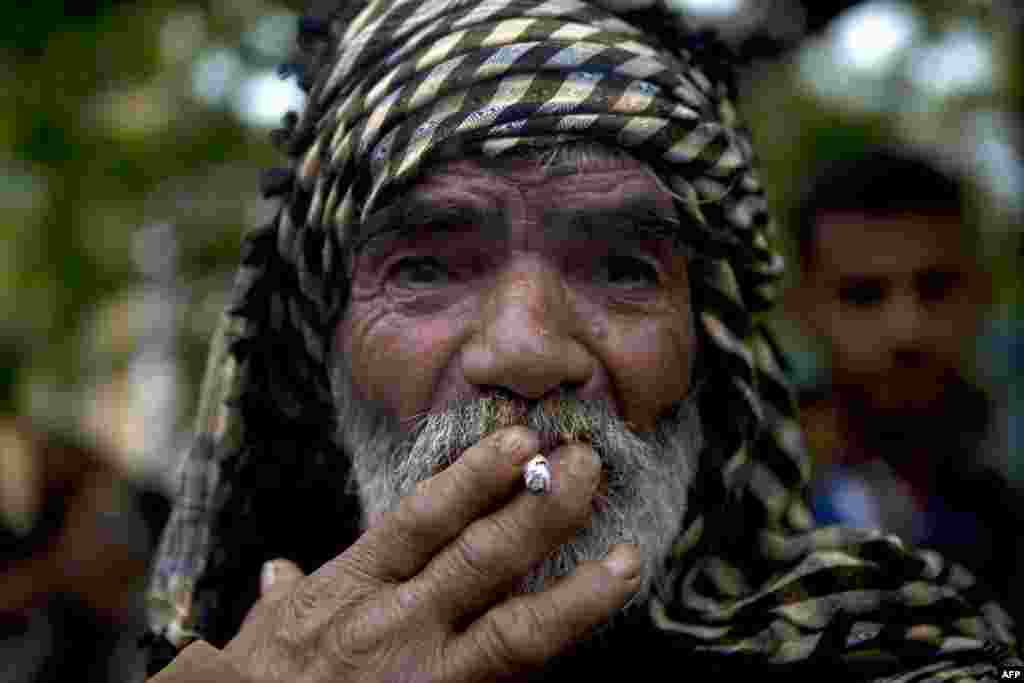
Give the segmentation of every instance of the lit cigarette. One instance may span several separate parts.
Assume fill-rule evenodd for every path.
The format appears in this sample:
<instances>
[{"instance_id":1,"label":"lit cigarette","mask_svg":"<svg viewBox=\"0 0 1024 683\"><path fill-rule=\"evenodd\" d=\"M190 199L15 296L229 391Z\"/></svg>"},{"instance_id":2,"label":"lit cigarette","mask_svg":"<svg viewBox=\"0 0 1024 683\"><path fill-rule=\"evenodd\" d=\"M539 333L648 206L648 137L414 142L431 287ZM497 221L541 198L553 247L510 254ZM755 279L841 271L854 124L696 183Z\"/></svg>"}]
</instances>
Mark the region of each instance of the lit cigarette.
<instances>
[{"instance_id":1,"label":"lit cigarette","mask_svg":"<svg viewBox=\"0 0 1024 683\"><path fill-rule=\"evenodd\" d=\"M527 463L524 468L524 479L527 490L531 493L536 494L541 494L549 492L551 487L551 473L550 466L547 459L542 455L538 454Z\"/></svg>"}]
</instances>

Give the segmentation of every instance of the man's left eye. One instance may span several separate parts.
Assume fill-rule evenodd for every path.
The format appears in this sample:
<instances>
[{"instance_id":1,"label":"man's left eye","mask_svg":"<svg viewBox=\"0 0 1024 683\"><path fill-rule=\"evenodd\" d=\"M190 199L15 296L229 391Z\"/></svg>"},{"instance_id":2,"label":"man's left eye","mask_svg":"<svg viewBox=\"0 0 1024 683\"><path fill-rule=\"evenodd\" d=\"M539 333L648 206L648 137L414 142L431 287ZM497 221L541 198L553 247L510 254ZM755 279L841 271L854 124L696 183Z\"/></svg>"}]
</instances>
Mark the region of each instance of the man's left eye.
<instances>
[{"instance_id":1,"label":"man's left eye","mask_svg":"<svg viewBox=\"0 0 1024 683\"><path fill-rule=\"evenodd\" d=\"M399 260L389 269L388 276L391 281L399 286L412 289L417 289L441 286L450 282L453 276L441 262L431 257L407 257Z\"/></svg>"},{"instance_id":2,"label":"man's left eye","mask_svg":"<svg viewBox=\"0 0 1024 683\"><path fill-rule=\"evenodd\" d=\"M612 253L607 256L601 269L601 277L610 284L618 287L635 288L656 286L659 282L659 274L657 268L645 260L628 254Z\"/></svg>"}]
</instances>

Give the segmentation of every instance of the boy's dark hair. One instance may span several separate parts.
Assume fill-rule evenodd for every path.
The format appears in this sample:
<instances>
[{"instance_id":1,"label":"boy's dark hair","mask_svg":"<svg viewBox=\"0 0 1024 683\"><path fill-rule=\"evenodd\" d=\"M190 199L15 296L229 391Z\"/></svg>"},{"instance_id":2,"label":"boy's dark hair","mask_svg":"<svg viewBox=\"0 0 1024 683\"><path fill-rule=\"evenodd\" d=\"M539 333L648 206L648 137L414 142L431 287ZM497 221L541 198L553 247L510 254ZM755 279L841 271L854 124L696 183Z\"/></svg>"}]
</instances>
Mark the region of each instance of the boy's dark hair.
<instances>
[{"instance_id":1,"label":"boy's dark hair","mask_svg":"<svg viewBox=\"0 0 1024 683\"><path fill-rule=\"evenodd\" d=\"M814 262L819 214L826 211L858 211L866 213L889 214L908 212L955 215L962 218L964 214L961 182L941 168L938 163L924 157L882 148L852 160L845 160L829 164L813 177L796 208L793 224L795 228L802 268L806 272Z\"/></svg>"}]
</instances>

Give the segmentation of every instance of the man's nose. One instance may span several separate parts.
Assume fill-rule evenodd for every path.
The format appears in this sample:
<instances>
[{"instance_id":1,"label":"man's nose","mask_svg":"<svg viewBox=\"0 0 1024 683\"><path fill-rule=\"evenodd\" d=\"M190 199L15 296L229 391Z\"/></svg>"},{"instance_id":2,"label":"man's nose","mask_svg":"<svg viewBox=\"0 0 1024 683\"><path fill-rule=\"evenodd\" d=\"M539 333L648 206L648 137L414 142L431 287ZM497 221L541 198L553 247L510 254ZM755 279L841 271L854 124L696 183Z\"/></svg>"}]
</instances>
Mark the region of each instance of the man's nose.
<instances>
[{"instance_id":1,"label":"man's nose","mask_svg":"<svg viewBox=\"0 0 1024 683\"><path fill-rule=\"evenodd\" d=\"M465 347L462 360L465 380L480 389L502 388L528 399L538 399L562 387L579 389L592 378L597 362L573 335L575 318L564 282L557 271L537 260L528 260L502 272L491 290L484 295L479 329Z\"/></svg>"}]
</instances>

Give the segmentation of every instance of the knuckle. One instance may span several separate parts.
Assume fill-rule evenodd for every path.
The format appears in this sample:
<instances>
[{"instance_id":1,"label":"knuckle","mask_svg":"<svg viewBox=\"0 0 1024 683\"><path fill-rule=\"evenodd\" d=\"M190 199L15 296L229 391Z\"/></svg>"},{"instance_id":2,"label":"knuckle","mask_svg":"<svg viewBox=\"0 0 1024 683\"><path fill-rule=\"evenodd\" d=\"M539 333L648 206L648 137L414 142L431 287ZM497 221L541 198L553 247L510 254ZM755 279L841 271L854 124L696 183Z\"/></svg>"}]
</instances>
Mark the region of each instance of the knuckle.
<instances>
[{"instance_id":1,"label":"knuckle","mask_svg":"<svg viewBox=\"0 0 1024 683\"><path fill-rule=\"evenodd\" d=\"M446 490L445 495L449 497L464 496L474 493L479 487L479 477L486 476L490 469L472 458L460 457L447 471L444 483Z\"/></svg>"},{"instance_id":2,"label":"knuckle","mask_svg":"<svg viewBox=\"0 0 1024 683\"><path fill-rule=\"evenodd\" d=\"M491 518L484 518L474 523L466 532L458 537L453 544L454 555L458 565L458 573L469 573L474 578L485 578L489 573L487 559L488 553L486 549L494 543L494 538L504 536L505 532L501 529L501 525Z\"/></svg>"},{"instance_id":3,"label":"knuckle","mask_svg":"<svg viewBox=\"0 0 1024 683\"><path fill-rule=\"evenodd\" d=\"M317 595L309 587L309 582L304 582L299 587L280 603L279 612L273 634L276 642L290 650L300 650L309 642L311 635L309 626L312 620L312 615L318 604Z\"/></svg>"},{"instance_id":4,"label":"knuckle","mask_svg":"<svg viewBox=\"0 0 1024 683\"><path fill-rule=\"evenodd\" d=\"M394 595L396 613L405 614L415 614L422 611L430 601L430 592L423 587L419 582L406 582L397 586Z\"/></svg>"},{"instance_id":5,"label":"knuckle","mask_svg":"<svg viewBox=\"0 0 1024 683\"><path fill-rule=\"evenodd\" d=\"M386 648L393 636L394 613L391 605L386 600L369 600L355 613L343 612L332 617L327 628L325 628L320 641L333 661L355 663L372 658L382 648Z\"/></svg>"},{"instance_id":6,"label":"knuckle","mask_svg":"<svg viewBox=\"0 0 1024 683\"><path fill-rule=\"evenodd\" d=\"M490 663L492 668L498 672L510 672L521 666L516 652L515 637L505 620L495 617L490 617L484 622L485 626L478 633L477 644L480 650Z\"/></svg>"},{"instance_id":7,"label":"knuckle","mask_svg":"<svg viewBox=\"0 0 1024 683\"><path fill-rule=\"evenodd\" d=\"M417 487L414 494L403 497L397 507L386 517L388 521L388 527L392 541L399 543L407 547L417 547L420 543L429 539L429 531L434 519L433 509L432 488L422 481Z\"/></svg>"},{"instance_id":8,"label":"knuckle","mask_svg":"<svg viewBox=\"0 0 1024 683\"><path fill-rule=\"evenodd\" d=\"M297 621L303 621L313 614L320 602L320 595L316 588L316 582L308 580L299 583L285 601L288 618Z\"/></svg>"},{"instance_id":9,"label":"knuckle","mask_svg":"<svg viewBox=\"0 0 1024 683\"><path fill-rule=\"evenodd\" d=\"M411 494L405 498L415 501L424 499L428 499L431 497L436 480L432 478L429 478L418 481L415 485Z\"/></svg>"},{"instance_id":10,"label":"knuckle","mask_svg":"<svg viewBox=\"0 0 1024 683\"><path fill-rule=\"evenodd\" d=\"M539 646L546 641L546 621L538 606L533 601L516 601L508 612L509 616L508 622L511 633L515 638L514 642L519 643L521 648L525 647L528 652L539 652Z\"/></svg>"},{"instance_id":11,"label":"knuckle","mask_svg":"<svg viewBox=\"0 0 1024 683\"><path fill-rule=\"evenodd\" d=\"M427 479L416 483L415 487L411 493L402 497L396 509L395 516L397 522L403 526L415 526L425 515L429 514L434 493L435 483L433 479Z\"/></svg>"},{"instance_id":12,"label":"knuckle","mask_svg":"<svg viewBox=\"0 0 1024 683\"><path fill-rule=\"evenodd\" d=\"M489 613L482 630L480 646L496 668L503 671L512 671L542 662L549 657L544 638L544 621L538 611L526 602L507 604L508 609Z\"/></svg>"}]
</instances>

